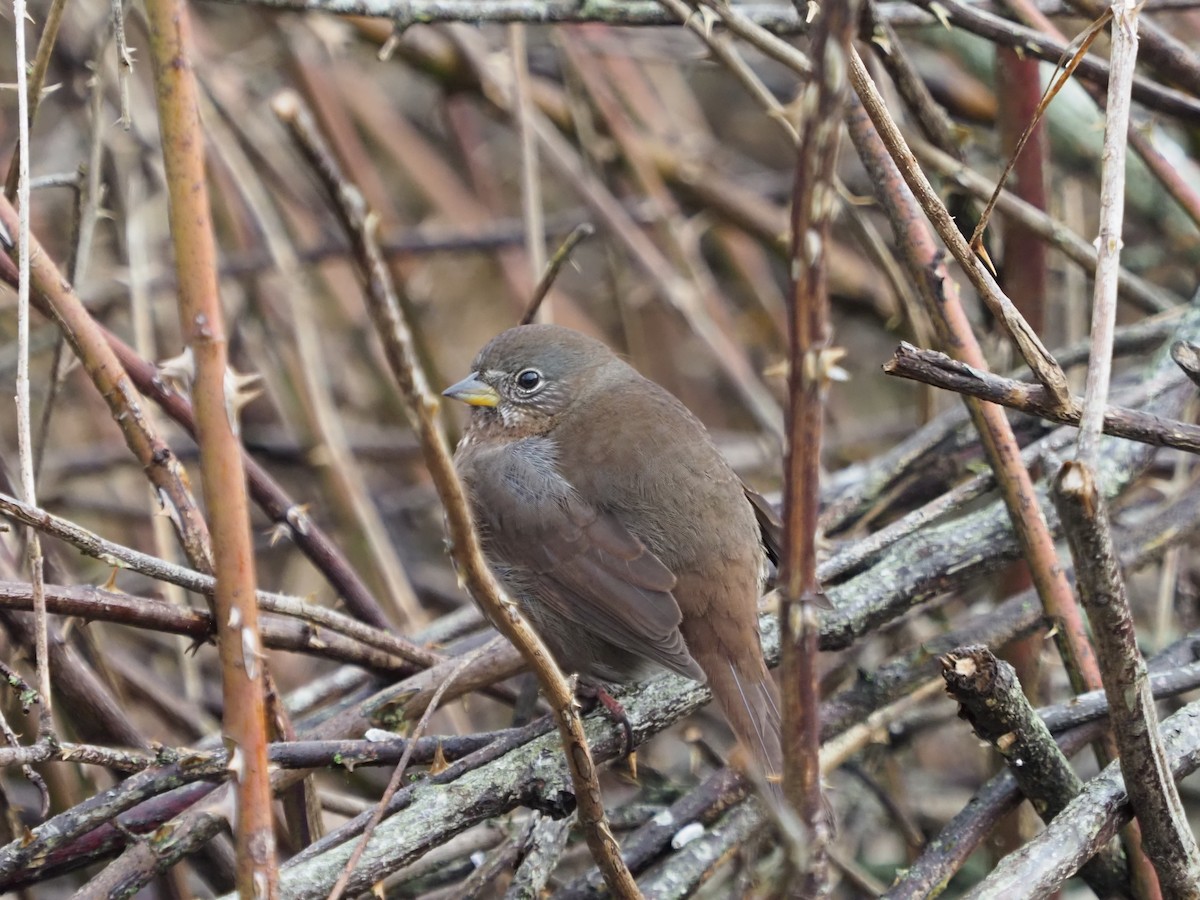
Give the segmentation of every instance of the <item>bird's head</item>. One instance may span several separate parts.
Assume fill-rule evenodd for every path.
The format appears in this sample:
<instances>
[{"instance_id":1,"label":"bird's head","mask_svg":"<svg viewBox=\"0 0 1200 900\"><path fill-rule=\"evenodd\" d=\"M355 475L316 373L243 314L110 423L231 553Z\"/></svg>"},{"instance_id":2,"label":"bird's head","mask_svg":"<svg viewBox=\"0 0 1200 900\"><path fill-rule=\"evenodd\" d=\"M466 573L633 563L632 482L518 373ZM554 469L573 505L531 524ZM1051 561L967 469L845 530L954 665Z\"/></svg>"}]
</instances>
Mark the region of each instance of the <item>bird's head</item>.
<instances>
[{"instance_id":1,"label":"bird's head","mask_svg":"<svg viewBox=\"0 0 1200 900\"><path fill-rule=\"evenodd\" d=\"M465 402L472 407L473 425L500 427L511 433L530 434L543 433L553 426L554 420L594 390L602 388L608 372L626 367L603 343L567 328L551 325L524 325L507 330L490 341L475 357L470 375L443 391L445 396Z\"/></svg>"}]
</instances>

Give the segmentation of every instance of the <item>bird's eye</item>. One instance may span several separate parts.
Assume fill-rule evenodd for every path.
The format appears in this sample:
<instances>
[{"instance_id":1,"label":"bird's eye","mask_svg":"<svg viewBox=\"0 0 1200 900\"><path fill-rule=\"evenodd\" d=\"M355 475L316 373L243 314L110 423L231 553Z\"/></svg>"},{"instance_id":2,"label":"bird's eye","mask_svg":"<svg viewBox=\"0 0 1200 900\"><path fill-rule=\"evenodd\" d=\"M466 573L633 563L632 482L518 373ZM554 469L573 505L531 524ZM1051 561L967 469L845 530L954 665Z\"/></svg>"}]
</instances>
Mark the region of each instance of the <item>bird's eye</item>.
<instances>
[{"instance_id":1,"label":"bird's eye","mask_svg":"<svg viewBox=\"0 0 1200 900\"><path fill-rule=\"evenodd\" d=\"M522 391L531 392L541 386L543 379L542 374L535 369L525 369L516 376L516 384Z\"/></svg>"}]
</instances>

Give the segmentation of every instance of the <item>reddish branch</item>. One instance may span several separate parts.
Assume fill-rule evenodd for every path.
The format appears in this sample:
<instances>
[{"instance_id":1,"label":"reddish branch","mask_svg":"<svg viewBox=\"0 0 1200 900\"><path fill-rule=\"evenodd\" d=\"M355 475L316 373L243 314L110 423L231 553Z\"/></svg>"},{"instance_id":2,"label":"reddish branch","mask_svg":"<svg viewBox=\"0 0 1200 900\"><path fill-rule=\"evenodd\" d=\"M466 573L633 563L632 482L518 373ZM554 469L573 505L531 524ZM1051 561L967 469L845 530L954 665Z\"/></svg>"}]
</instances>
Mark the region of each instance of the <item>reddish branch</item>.
<instances>
[{"instance_id":1,"label":"reddish branch","mask_svg":"<svg viewBox=\"0 0 1200 900\"><path fill-rule=\"evenodd\" d=\"M143 467L164 509L168 511L185 553L192 566L203 571L212 569L207 529L191 491L186 472L166 442L155 430L143 411L143 402L109 346L102 328L97 324L45 249L31 236L30 252L32 289L31 302L44 315L56 324L80 361L99 394L104 399L130 450ZM18 233L18 215L6 198L0 196L0 223L10 236ZM16 267L8 256L0 254L0 278L12 285L17 283Z\"/></svg>"},{"instance_id":2,"label":"reddish branch","mask_svg":"<svg viewBox=\"0 0 1200 900\"><path fill-rule=\"evenodd\" d=\"M833 0L822 5L812 37L813 78L800 90L799 106L802 110L793 189L791 266L794 278L789 316L790 358L784 500L785 548L779 577L784 724L783 742L786 795L808 828L811 850L801 890L804 896L819 896L828 889L828 841L831 831L821 796L818 652L818 627L815 604L820 592L817 569L820 462L825 400L832 373L842 353L832 347L827 276L827 256L836 196L835 177L844 101L847 94L847 59L857 25L857 3L852 0Z\"/></svg>"},{"instance_id":3,"label":"reddish branch","mask_svg":"<svg viewBox=\"0 0 1200 900\"><path fill-rule=\"evenodd\" d=\"M269 472L247 454L243 454L243 461L252 498L276 526L285 528L292 541L325 577L354 615L368 624L380 629L389 629L389 623L377 600L331 538L308 513L305 505L297 502L273 479ZM102 329L109 345L139 391L156 402L163 411L192 435L197 433L195 414L188 400L163 382L156 367L142 358L120 338ZM414 646L407 657L423 666L436 662L436 655Z\"/></svg>"},{"instance_id":4,"label":"reddish branch","mask_svg":"<svg viewBox=\"0 0 1200 900\"><path fill-rule=\"evenodd\" d=\"M217 581L214 600L224 699L223 732L235 751L235 836L238 892L242 897L274 897L277 887L271 791L268 773L262 644L255 598L256 579L245 476L231 398L227 396L227 341L217 282L218 265L209 204L197 84L189 58L191 40L189 11L181 0L149 0L146 5L169 203L169 219L180 286L178 298L182 334L195 359L194 399L206 504L212 527L214 571Z\"/></svg>"},{"instance_id":5,"label":"reddish branch","mask_svg":"<svg viewBox=\"0 0 1200 900\"><path fill-rule=\"evenodd\" d=\"M850 135L876 185L877 193L896 233L903 260L928 307L944 344L954 355L980 371L987 367L961 303L957 290L927 229L923 225L909 182L923 181L912 169L916 166L874 85L860 63L852 69L852 82L863 103L849 115ZM1102 683L1082 619L1057 554L1011 428L1001 408L969 400L968 407L1001 490L1024 555L1045 610L1056 624L1055 636L1076 693L1099 688ZM900 169L892 154L907 164Z\"/></svg>"}]
</instances>

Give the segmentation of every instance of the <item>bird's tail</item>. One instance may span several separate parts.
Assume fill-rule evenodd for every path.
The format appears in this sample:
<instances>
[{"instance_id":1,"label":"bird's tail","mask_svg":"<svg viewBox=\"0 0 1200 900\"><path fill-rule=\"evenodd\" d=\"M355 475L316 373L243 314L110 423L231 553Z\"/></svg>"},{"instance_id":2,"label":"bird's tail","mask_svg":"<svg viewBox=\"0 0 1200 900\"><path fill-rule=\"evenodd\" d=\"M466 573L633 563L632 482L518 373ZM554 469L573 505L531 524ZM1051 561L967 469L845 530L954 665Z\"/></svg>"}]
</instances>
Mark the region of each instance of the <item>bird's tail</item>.
<instances>
[{"instance_id":1,"label":"bird's tail","mask_svg":"<svg viewBox=\"0 0 1200 900\"><path fill-rule=\"evenodd\" d=\"M781 740L781 701L778 688L761 657L753 658L724 656L710 665L700 661L707 674L710 688L738 740L751 755L775 798L782 800L783 754Z\"/></svg>"}]
</instances>

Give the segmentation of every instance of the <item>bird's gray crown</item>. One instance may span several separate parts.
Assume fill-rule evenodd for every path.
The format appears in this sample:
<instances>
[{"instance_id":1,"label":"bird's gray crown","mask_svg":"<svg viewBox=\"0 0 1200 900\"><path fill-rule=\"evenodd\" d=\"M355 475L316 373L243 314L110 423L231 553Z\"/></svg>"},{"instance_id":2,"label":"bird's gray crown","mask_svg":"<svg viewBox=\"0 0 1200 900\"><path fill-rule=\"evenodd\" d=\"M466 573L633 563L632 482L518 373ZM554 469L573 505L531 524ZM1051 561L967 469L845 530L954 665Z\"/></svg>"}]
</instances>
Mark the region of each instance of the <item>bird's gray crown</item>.
<instances>
[{"instance_id":1,"label":"bird's gray crown","mask_svg":"<svg viewBox=\"0 0 1200 900\"><path fill-rule=\"evenodd\" d=\"M498 335L480 350L472 367L475 371L483 373L490 370L514 372L524 367L536 367L548 376L565 376L579 370L606 363L616 358L610 349L600 341L566 327L547 324L531 324L511 328Z\"/></svg>"}]
</instances>

